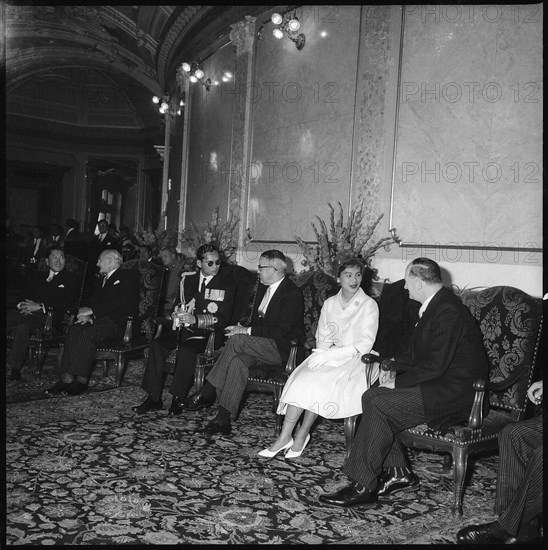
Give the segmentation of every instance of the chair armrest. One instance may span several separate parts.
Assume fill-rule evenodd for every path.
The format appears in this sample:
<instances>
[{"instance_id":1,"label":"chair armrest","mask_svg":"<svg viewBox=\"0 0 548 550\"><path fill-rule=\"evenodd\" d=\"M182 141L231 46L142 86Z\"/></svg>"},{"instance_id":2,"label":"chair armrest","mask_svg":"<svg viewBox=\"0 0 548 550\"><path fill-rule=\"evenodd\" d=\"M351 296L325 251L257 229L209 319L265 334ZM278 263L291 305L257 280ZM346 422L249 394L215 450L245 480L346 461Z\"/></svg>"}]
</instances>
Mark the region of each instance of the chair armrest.
<instances>
[{"instance_id":1,"label":"chair armrest","mask_svg":"<svg viewBox=\"0 0 548 550\"><path fill-rule=\"evenodd\" d=\"M123 338L123 343L126 344L130 344L133 337L133 316L128 316L126 322L126 327Z\"/></svg>"},{"instance_id":2,"label":"chair armrest","mask_svg":"<svg viewBox=\"0 0 548 550\"><path fill-rule=\"evenodd\" d=\"M163 324L159 322L155 319L156 329L154 333L153 338L154 339L158 338L161 334L163 329Z\"/></svg>"},{"instance_id":3,"label":"chair armrest","mask_svg":"<svg viewBox=\"0 0 548 550\"><path fill-rule=\"evenodd\" d=\"M483 423L483 406L486 393L486 381L480 378L474 381L473 387L476 392L475 395L468 421L468 428L474 430L480 430Z\"/></svg>"},{"instance_id":4,"label":"chair armrest","mask_svg":"<svg viewBox=\"0 0 548 550\"><path fill-rule=\"evenodd\" d=\"M204 353L205 357L209 359L210 358L214 357L215 345L215 332L213 327L212 327L208 329L210 332Z\"/></svg>"},{"instance_id":5,"label":"chair armrest","mask_svg":"<svg viewBox=\"0 0 548 550\"><path fill-rule=\"evenodd\" d=\"M53 326L53 308L51 305L47 310L46 318L44 323L43 332L45 334L49 334L52 332Z\"/></svg>"},{"instance_id":6,"label":"chair armrest","mask_svg":"<svg viewBox=\"0 0 548 550\"><path fill-rule=\"evenodd\" d=\"M291 347L288 359L285 368L285 372L289 375L296 367L296 361L298 346L298 342L295 340L291 340Z\"/></svg>"}]
</instances>

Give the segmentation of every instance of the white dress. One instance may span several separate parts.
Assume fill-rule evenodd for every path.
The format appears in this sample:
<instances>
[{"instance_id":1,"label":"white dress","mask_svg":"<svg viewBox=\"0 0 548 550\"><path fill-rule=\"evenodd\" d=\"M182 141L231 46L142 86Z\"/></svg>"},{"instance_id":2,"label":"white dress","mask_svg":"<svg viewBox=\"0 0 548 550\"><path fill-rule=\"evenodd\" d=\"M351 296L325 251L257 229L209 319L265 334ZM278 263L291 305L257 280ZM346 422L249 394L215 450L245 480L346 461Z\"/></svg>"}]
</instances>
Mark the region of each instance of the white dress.
<instances>
[{"instance_id":1,"label":"white dress","mask_svg":"<svg viewBox=\"0 0 548 550\"><path fill-rule=\"evenodd\" d=\"M377 303L360 289L346 307L342 301L341 292L325 301L320 314L316 337L316 348L329 349L334 345L341 349L337 351L338 357L327 362L315 369L310 369L308 365L313 353L299 365L289 377L284 387L277 410L278 414L285 414L288 405L311 411L323 417L332 419L348 417L362 413L361 396L369 388L365 373L366 365L361 362L361 355L371 352L377 334L379 313ZM373 383L378 377L378 365L372 374L369 384Z\"/></svg>"}]
</instances>

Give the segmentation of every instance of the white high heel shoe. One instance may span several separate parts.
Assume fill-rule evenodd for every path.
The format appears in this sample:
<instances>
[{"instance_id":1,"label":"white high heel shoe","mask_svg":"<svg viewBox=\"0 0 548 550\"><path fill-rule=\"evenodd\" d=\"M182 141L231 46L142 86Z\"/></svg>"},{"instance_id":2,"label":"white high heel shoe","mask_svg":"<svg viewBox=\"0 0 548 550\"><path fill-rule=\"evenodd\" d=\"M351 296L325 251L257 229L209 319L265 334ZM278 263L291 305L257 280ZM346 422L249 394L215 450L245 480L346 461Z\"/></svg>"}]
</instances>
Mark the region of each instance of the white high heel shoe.
<instances>
[{"instance_id":1,"label":"white high heel shoe","mask_svg":"<svg viewBox=\"0 0 548 550\"><path fill-rule=\"evenodd\" d=\"M288 449L290 449L294 442L293 438L292 438L289 443L285 445L276 451L269 451L268 448L258 452L258 456L269 458L275 457L279 452Z\"/></svg>"},{"instance_id":2,"label":"white high heel shoe","mask_svg":"<svg viewBox=\"0 0 548 550\"><path fill-rule=\"evenodd\" d=\"M300 457L310 440L310 434L308 434L305 440L305 442L301 450L299 451L292 451L290 448L285 454L285 458L295 458Z\"/></svg>"}]
</instances>

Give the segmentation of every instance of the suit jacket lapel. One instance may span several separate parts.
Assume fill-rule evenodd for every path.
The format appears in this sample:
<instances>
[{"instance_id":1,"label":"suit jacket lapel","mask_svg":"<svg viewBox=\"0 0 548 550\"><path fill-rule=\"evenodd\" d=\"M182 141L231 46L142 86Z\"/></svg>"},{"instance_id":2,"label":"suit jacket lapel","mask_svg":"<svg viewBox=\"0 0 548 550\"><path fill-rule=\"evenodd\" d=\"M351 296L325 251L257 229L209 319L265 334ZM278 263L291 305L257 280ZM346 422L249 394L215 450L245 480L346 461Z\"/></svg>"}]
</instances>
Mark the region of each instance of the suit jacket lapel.
<instances>
[{"instance_id":1,"label":"suit jacket lapel","mask_svg":"<svg viewBox=\"0 0 548 550\"><path fill-rule=\"evenodd\" d=\"M267 308L265 317L268 316L269 311L273 311L272 306L276 306L279 301L283 299L285 288L287 284L287 276L283 279L274 293L271 297ZM266 291L266 286L263 293L262 292L261 301ZM260 304L260 300L258 301L257 309Z\"/></svg>"}]
</instances>

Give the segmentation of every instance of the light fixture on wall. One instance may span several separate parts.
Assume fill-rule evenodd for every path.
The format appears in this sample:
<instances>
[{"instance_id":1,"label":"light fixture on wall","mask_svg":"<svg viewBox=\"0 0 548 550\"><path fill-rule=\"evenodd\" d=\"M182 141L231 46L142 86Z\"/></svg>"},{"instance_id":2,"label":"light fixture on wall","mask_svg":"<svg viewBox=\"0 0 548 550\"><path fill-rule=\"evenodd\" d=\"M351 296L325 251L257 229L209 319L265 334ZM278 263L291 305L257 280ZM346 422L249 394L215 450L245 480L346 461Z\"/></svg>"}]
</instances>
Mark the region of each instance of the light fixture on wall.
<instances>
[{"instance_id":1,"label":"light fixture on wall","mask_svg":"<svg viewBox=\"0 0 548 550\"><path fill-rule=\"evenodd\" d=\"M205 73L203 70L202 65L200 60L196 60L191 63L185 62L181 63L181 68L184 73L186 73L191 83L195 84L196 83L203 85L208 93L211 89L219 84L219 82L208 77L206 79Z\"/></svg>"},{"instance_id":2,"label":"light fixture on wall","mask_svg":"<svg viewBox=\"0 0 548 550\"><path fill-rule=\"evenodd\" d=\"M273 13L270 19L262 23L257 34L258 39L262 39L262 31L265 25L271 22L275 25L275 27L272 32L276 38L281 39L285 36L293 42L298 50L300 50L304 47L306 40L305 35L302 33L297 34L301 27L301 24L296 14L296 11L294 7L288 7L286 11L282 13Z\"/></svg>"},{"instance_id":3,"label":"light fixture on wall","mask_svg":"<svg viewBox=\"0 0 548 550\"><path fill-rule=\"evenodd\" d=\"M156 95L152 97L152 102L158 105L158 111L165 117L173 117L177 115L181 115L184 104L184 100L182 98L179 102L179 105L175 107L174 102L170 96L167 93L160 97Z\"/></svg>"}]
</instances>

